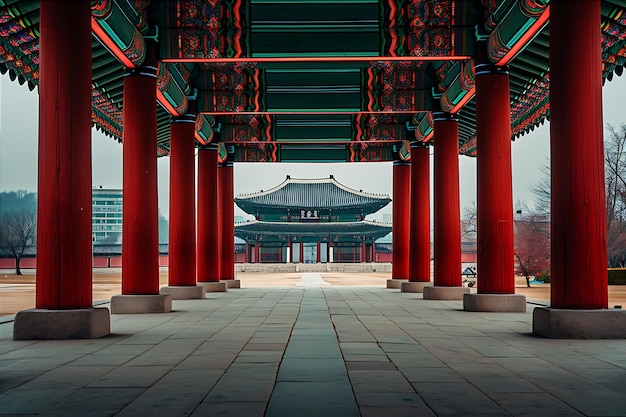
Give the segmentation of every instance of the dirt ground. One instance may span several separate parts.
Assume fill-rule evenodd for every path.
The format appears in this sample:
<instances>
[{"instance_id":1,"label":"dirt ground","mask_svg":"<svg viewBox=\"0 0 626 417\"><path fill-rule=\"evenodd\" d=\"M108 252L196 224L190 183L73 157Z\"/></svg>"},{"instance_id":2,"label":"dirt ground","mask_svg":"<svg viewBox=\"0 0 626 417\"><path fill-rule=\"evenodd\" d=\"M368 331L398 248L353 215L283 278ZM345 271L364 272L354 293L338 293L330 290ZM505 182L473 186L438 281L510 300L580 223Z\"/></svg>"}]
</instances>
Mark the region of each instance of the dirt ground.
<instances>
[{"instance_id":1,"label":"dirt ground","mask_svg":"<svg viewBox=\"0 0 626 417\"><path fill-rule=\"evenodd\" d=\"M0 316L12 315L21 310L35 307L35 276L33 270L23 270L24 275L18 276L12 271L2 270L0 274ZM335 286L361 286L386 287L386 280L390 278L390 273L334 273L321 273L322 278L329 284ZM303 273L278 273L268 274L239 272L236 277L241 280L242 287L276 287L295 286ZM93 301L107 300L113 295L121 294L121 275L119 269L94 269L93 276ZM549 303L550 291L550 284L533 284L527 289L524 278L517 278L516 283L516 292L526 295L527 299ZM619 304L626 308L626 286L609 286L609 308ZM168 278L166 269L161 269L160 274L160 285L166 286Z\"/></svg>"}]
</instances>

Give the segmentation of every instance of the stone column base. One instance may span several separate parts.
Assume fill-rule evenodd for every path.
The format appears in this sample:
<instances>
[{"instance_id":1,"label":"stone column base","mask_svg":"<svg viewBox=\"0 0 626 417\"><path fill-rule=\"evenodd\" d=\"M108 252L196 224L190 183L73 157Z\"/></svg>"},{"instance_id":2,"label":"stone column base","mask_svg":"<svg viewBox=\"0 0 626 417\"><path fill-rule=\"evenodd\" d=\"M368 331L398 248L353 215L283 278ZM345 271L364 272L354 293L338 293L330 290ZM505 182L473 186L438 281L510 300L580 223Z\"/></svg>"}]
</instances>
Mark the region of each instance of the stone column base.
<instances>
[{"instance_id":1,"label":"stone column base","mask_svg":"<svg viewBox=\"0 0 626 417\"><path fill-rule=\"evenodd\" d=\"M172 297L167 294L159 294L151 295L140 294L136 295L118 295L111 297L111 314L126 314L159 313L171 312L172 308Z\"/></svg>"},{"instance_id":2,"label":"stone column base","mask_svg":"<svg viewBox=\"0 0 626 417\"><path fill-rule=\"evenodd\" d=\"M205 295L204 287L198 286L166 286L160 288L160 294L169 294L172 298L172 300L199 299L204 299Z\"/></svg>"},{"instance_id":3,"label":"stone column base","mask_svg":"<svg viewBox=\"0 0 626 417\"><path fill-rule=\"evenodd\" d=\"M464 294L463 299L463 307L465 311L482 312L526 312L526 296L519 294Z\"/></svg>"},{"instance_id":4,"label":"stone column base","mask_svg":"<svg viewBox=\"0 0 626 417\"><path fill-rule=\"evenodd\" d=\"M241 288L240 280L236 279L231 279L233 280L227 280L219 281L226 283L228 288Z\"/></svg>"},{"instance_id":5,"label":"stone column base","mask_svg":"<svg viewBox=\"0 0 626 417\"><path fill-rule=\"evenodd\" d=\"M222 281L219 281L215 282L197 282L197 286L199 286L203 287L206 293L211 292L226 292L228 288L228 286L226 282Z\"/></svg>"},{"instance_id":6,"label":"stone column base","mask_svg":"<svg viewBox=\"0 0 626 417\"><path fill-rule=\"evenodd\" d=\"M425 286L423 289L423 298L431 300L462 300L465 294L470 294L470 288L464 287L456 287L434 286Z\"/></svg>"},{"instance_id":7,"label":"stone column base","mask_svg":"<svg viewBox=\"0 0 626 417\"><path fill-rule=\"evenodd\" d=\"M91 339L100 338L110 334L110 316L108 308L92 308L88 309L54 310L46 309L29 309L18 312L14 319L13 340L52 340L75 339Z\"/></svg>"},{"instance_id":8,"label":"stone column base","mask_svg":"<svg viewBox=\"0 0 626 417\"><path fill-rule=\"evenodd\" d=\"M414 293L423 293L423 288L426 286L432 286L432 282L412 282L408 281L410 282L402 282L400 287L401 291L401 292Z\"/></svg>"},{"instance_id":9,"label":"stone column base","mask_svg":"<svg viewBox=\"0 0 626 417\"><path fill-rule=\"evenodd\" d=\"M401 284L404 283L408 282L408 280L406 279L388 279L387 282L386 288L389 289L399 289L401 288Z\"/></svg>"},{"instance_id":10,"label":"stone column base","mask_svg":"<svg viewBox=\"0 0 626 417\"><path fill-rule=\"evenodd\" d=\"M558 309L543 307L536 307L533 312L533 334L542 337L560 339L626 339L626 310L616 309L602 309L584 310Z\"/></svg>"}]
</instances>

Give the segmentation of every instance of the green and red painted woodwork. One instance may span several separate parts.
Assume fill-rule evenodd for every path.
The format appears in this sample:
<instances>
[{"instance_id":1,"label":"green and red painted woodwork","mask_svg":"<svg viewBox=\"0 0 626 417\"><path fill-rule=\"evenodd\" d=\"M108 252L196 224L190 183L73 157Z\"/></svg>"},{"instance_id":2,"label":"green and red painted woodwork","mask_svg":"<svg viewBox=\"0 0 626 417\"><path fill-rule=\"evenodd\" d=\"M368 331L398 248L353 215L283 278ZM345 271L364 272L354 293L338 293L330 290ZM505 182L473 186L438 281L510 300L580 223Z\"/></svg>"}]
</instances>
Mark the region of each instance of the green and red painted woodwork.
<instances>
[{"instance_id":1,"label":"green and red painted woodwork","mask_svg":"<svg viewBox=\"0 0 626 417\"><path fill-rule=\"evenodd\" d=\"M476 118L478 159L477 164L477 243L478 247L477 262L480 278L478 282L478 293L493 294L515 294L514 260L513 207L512 182L509 76L507 67L497 67L486 60L476 64ZM485 42L478 42L477 47L486 51Z\"/></svg>"},{"instance_id":2,"label":"green and red painted woodwork","mask_svg":"<svg viewBox=\"0 0 626 417\"><path fill-rule=\"evenodd\" d=\"M122 258L122 295L159 295L159 275L157 183L156 138L157 134L156 113L156 65L138 67L126 70L124 80L123 137L123 196L124 204L122 230L122 243L124 250ZM152 59L146 62L157 64Z\"/></svg>"},{"instance_id":3,"label":"green and red painted woodwork","mask_svg":"<svg viewBox=\"0 0 626 417\"><path fill-rule=\"evenodd\" d=\"M410 200L410 225L409 278L409 282L430 282L430 172L429 149L428 145L413 140L410 145L411 159Z\"/></svg>"},{"instance_id":4,"label":"green and red painted woodwork","mask_svg":"<svg viewBox=\"0 0 626 417\"><path fill-rule=\"evenodd\" d=\"M197 282L219 282L220 272L221 253L220 248L221 236L219 232L219 224L221 220L218 202L218 143L208 143L207 145L198 149L198 191L197 214Z\"/></svg>"},{"instance_id":5,"label":"green and red painted woodwork","mask_svg":"<svg viewBox=\"0 0 626 417\"><path fill-rule=\"evenodd\" d=\"M40 43L39 134L37 239L36 307L42 309L73 309L92 308L91 185L91 29L89 24L90 8L87 2L60 1L56 2L42 2L40 10Z\"/></svg>"},{"instance_id":6,"label":"green and red painted woodwork","mask_svg":"<svg viewBox=\"0 0 626 417\"><path fill-rule=\"evenodd\" d=\"M170 125L170 211L169 234L169 257L168 280L169 286L196 286L196 232L195 201L195 134L196 113L188 113L178 117L173 118Z\"/></svg>"},{"instance_id":7,"label":"green and red painted woodwork","mask_svg":"<svg viewBox=\"0 0 626 417\"><path fill-rule=\"evenodd\" d=\"M459 172L458 163L458 122L453 115L440 111L433 113L434 125L434 142L435 146L434 159L434 286L457 287L462 286L461 277L461 251L460 218Z\"/></svg>"},{"instance_id":8,"label":"green and red painted woodwork","mask_svg":"<svg viewBox=\"0 0 626 417\"><path fill-rule=\"evenodd\" d=\"M409 241L410 237L408 224L410 216L410 189L411 185L410 166L410 162L401 160L398 156L393 163L393 198L392 219L392 245L393 249L392 258L392 278L407 280L409 277Z\"/></svg>"},{"instance_id":9,"label":"green and red painted woodwork","mask_svg":"<svg viewBox=\"0 0 626 417\"><path fill-rule=\"evenodd\" d=\"M576 0L571 1L553 0L551 4L550 58L551 78L550 90L551 176L551 212L555 213L551 220L551 307L569 309L591 309L606 308L608 303L606 223L604 176L602 102L602 70L600 24L600 1Z\"/></svg>"},{"instance_id":10,"label":"green and red painted woodwork","mask_svg":"<svg viewBox=\"0 0 626 417\"><path fill-rule=\"evenodd\" d=\"M221 210L221 255L220 280L232 280L235 278L234 265L234 202L233 163L232 158L234 150L234 146L230 145L226 147L228 156L227 159L220 163L218 167L218 176L219 202Z\"/></svg>"}]
</instances>

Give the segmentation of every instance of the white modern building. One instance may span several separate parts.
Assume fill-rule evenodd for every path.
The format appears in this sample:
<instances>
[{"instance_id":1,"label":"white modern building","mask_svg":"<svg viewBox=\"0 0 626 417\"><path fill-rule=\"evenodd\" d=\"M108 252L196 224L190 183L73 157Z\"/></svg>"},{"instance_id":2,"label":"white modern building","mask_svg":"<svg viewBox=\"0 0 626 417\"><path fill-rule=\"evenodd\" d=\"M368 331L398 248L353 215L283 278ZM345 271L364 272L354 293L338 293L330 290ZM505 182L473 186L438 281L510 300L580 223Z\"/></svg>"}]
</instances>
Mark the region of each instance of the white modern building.
<instances>
[{"instance_id":1,"label":"white modern building","mask_svg":"<svg viewBox=\"0 0 626 417\"><path fill-rule=\"evenodd\" d=\"M92 241L96 244L110 244L121 243L122 237L122 189L117 189L92 188Z\"/></svg>"}]
</instances>

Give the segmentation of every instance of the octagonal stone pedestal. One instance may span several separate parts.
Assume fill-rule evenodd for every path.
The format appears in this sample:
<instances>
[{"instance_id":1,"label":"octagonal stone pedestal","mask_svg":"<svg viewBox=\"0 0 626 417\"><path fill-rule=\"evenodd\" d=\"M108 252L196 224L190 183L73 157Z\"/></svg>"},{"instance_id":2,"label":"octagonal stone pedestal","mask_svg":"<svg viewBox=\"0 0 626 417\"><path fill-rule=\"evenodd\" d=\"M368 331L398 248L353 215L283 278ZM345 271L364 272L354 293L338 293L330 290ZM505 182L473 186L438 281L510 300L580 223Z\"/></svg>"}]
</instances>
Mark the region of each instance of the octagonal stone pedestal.
<instances>
[{"instance_id":1,"label":"octagonal stone pedestal","mask_svg":"<svg viewBox=\"0 0 626 417\"><path fill-rule=\"evenodd\" d=\"M470 288L464 287L456 287L434 286L425 286L423 289L423 298L431 300L462 300L465 294L470 294Z\"/></svg>"},{"instance_id":2,"label":"octagonal stone pedestal","mask_svg":"<svg viewBox=\"0 0 626 417\"><path fill-rule=\"evenodd\" d=\"M111 314L132 314L155 313L160 313L171 312L172 308L172 297L167 294L163 294L147 295L141 294L139 295L118 295L111 297Z\"/></svg>"},{"instance_id":3,"label":"octagonal stone pedestal","mask_svg":"<svg viewBox=\"0 0 626 417\"><path fill-rule=\"evenodd\" d=\"M201 287L200 286L204 288L205 292L205 293L214 292L226 292L228 288L228 284L226 282L222 281L217 281L219 282L197 282L197 286Z\"/></svg>"},{"instance_id":4,"label":"octagonal stone pedestal","mask_svg":"<svg viewBox=\"0 0 626 417\"><path fill-rule=\"evenodd\" d=\"M544 307L536 307L533 312L533 334L546 338L575 339L626 339L626 310L614 309L575 310L567 309L559 309Z\"/></svg>"},{"instance_id":5,"label":"octagonal stone pedestal","mask_svg":"<svg viewBox=\"0 0 626 417\"><path fill-rule=\"evenodd\" d=\"M426 286L432 286L432 282L406 282L406 281L401 283L401 287L400 288L401 292L414 293L423 293L423 288Z\"/></svg>"},{"instance_id":6,"label":"octagonal stone pedestal","mask_svg":"<svg viewBox=\"0 0 626 417\"><path fill-rule=\"evenodd\" d=\"M54 310L44 309L29 309L18 312L14 319L13 340L54 340L77 339L91 339L100 338L110 334L110 316L108 308L92 308L90 309Z\"/></svg>"},{"instance_id":7,"label":"octagonal stone pedestal","mask_svg":"<svg viewBox=\"0 0 626 417\"><path fill-rule=\"evenodd\" d=\"M526 296L519 294L465 294L463 297L463 307L465 311L482 312L526 312Z\"/></svg>"},{"instance_id":8,"label":"octagonal stone pedestal","mask_svg":"<svg viewBox=\"0 0 626 417\"><path fill-rule=\"evenodd\" d=\"M406 279L388 279L387 281L386 288L389 289L399 289L401 288L401 284L404 283L408 282L408 280Z\"/></svg>"},{"instance_id":9,"label":"octagonal stone pedestal","mask_svg":"<svg viewBox=\"0 0 626 417\"><path fill-rule=\"evenodd\" d=\"M167 294L171 296L173 300L198 299L203 299L205 296L205 291L204 287L200 286L165 286L160 288L160 294Z\"/></svg>"},{"instance_id":10,"label":"octagonal stone pedestal","mask_svg":"<svg viewBox=\"0 0 626 417\"><path fill-rule=\"evenodd\" d=\"M230 280L224 280L219 282L224 282L226 283L228 288L241 288L240 282L241 281L237 279L234 279Z\"/></svg>"}]
</instances>

